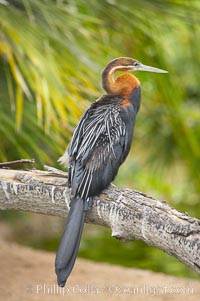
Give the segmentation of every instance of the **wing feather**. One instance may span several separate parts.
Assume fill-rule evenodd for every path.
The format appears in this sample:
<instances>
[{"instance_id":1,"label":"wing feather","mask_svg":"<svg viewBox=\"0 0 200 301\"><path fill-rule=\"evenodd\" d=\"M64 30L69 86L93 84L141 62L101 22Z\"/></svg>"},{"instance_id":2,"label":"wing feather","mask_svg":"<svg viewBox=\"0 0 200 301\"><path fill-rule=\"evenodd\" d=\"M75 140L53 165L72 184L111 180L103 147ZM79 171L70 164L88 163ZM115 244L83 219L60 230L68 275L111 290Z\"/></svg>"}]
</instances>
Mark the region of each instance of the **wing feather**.
<instances>
[{"instance_id":1,"label":"wing feather","mask_svg":"<svg viewBox=\"0 0 200 301\"><path fill-rule=\"evenodd\" d=\"M82 198L86 198L96 194L108 186L115 176L122 161L126 138L126 126L120 115L120 105L122 100L120 96L118 100L118 107L112 103L109 103L101 107L97 102L90 107L83 116L75 130L72 140L68 148L69 159L70 177L69 182L71 183L72 189L72 194L74 195L79 194ZM101 179L101 183L99 183L99 179Z\"/></svg>"}]
</instances>

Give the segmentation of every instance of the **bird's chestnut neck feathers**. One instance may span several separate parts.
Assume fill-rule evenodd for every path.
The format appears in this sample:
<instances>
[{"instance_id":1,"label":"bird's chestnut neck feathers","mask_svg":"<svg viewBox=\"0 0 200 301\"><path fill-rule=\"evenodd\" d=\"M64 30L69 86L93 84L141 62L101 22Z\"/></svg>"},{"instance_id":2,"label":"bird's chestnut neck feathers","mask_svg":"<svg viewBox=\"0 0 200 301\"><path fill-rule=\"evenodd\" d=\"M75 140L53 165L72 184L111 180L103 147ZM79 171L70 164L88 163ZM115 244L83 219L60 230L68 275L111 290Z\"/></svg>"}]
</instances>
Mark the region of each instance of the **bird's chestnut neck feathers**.
<instances>
[{"instance_id":1,"label":"bird's chestnut neck feathers","mask_svg":"<svg viewBox=\"0 0 200 301\"><path fill-rule=\"evenodd\" d=\"M120 59L112 61L106 66L102 74L102 84L104 89L108 94L123 95L127 96L131 95L134 89L140 86L140 82L139 81L136 77L129 73L126 73L119 76L115 79L114 77L114 73L118 71L126 71L130 70L130 66L127 66L123 65L123 61L121 62L120 63Z\"/></svg>"}]
</instances>

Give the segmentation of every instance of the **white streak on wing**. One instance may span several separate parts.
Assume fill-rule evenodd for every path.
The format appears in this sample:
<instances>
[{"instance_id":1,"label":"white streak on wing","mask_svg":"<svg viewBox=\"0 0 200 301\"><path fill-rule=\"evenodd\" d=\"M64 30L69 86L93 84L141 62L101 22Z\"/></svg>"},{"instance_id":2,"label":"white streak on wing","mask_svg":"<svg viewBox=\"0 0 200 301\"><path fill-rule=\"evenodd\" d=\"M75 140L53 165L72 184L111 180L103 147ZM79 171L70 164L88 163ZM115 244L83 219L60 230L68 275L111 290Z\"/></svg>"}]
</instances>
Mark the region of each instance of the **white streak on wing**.
<instances>
[{"instance_id":1,"label":"white streak on wing","mask_svg":"<svg viewBox=\"0 0 200 301\"><path fill-rule=\"evenodd\" d=\"M111 148L115 159L116 157L113 146L113 142L111 138L110 131L110 127L108 122L108 118L106 118L106 125L109 139L110 145Z\"/></svg>"},{"instance_id":2,"label":"white streak on wing","mask_svg":"<svg viewBox=\"0 0 200 301\"><path fill-rule=\"evenodd\" d=\"M85 178L87 175L86 169L83 174L83 176L79 185L78 191L79 193L82 186L85 181Z\"/></svg>"},{"instance_id":3,"label":"white streak on wing","mask_svg":"<svg viewBox=\"0 0 200 301\"><path fill-rule=\"evenodd\" d=\"M103 155L103 151L100 151L99 155L100 159L99 157L98 167L100 167L100 163L104 163Z\"/></svg>"},{"instance_id":4,"label":"white streak on wing","mask_svg":"<svg viewBox=\"0 0 200 301\"><path fill-rule=\"evenodd\" d=\"M116 135L118 140L120 136L124 136L122 134L122 128L121 127L117 127L116 130Z\"/></svg>"},{"instance_id":5,"label":"white streak on wing","mask_svg":"<svg viewBox=\"0 0 200 301\"><path fill-rule=\"evenodd\" d=\"M86 196L88 196L89 191L92 180L92 171L89 172L90 179L89 180L87 192L86 191Z\"/></svg>"},{"instance_id":6,"label":"white streak on wing","mask_svg":"<svg viewBox=\"0 0 200 301\"><path fill-rule=\"evenodd\" d=\"M89 179L90 175L90 171L88 170L86 171L85 172L85 173L87 176L84 182L85 182L82 190L81 196L83 199L84 195L85 194L86 196L87 198L87 194L86 194L85 193L86 189L88 184L89 184L90 180Z\"/></svg>"},{"instance_id":7,"label":"white streak on wing","mask_svg":"<svg viewBox=\"0 0 200 301\"><path fill-rule=\"evenodd\" d=\"M78 125L76 127L70 143L68 148L68 152L70 156L74 154L78 151L79 141L80 140L82 131L84 126L84 122L88 113L88 111L86 111Z\"/></svg>"}]
</instances>

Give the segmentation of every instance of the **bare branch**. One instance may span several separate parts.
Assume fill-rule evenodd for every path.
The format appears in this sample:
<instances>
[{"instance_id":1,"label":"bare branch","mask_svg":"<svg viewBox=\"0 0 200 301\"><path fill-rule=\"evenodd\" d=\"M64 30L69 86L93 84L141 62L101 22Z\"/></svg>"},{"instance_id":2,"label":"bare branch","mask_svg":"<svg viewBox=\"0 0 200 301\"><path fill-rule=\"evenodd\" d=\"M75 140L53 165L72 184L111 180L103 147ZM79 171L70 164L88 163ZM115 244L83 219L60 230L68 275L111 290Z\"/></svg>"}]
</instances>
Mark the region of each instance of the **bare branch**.
<instances>
[{"instance_id":1,"label":"bare branch","mask_svg":"<svg viewBox=\"0 0 200 301\"><path fill-rule=\"evenodd\" d=\"M34 164L35 162L35 160L33 159L19 159L21 160L17 160L8 162L0 162L0 168L13 168L17 167L21 165L28 164Z\"/></svg>"},{"instance_id":2,"label":"bare branch","mask_svg":"<svg viewBox=\"0 0 200 301\"><path fill-rule=\"evenodd\" d=\"M137 191L126 189L122 189L111 185L108 189L104 191L99 197L95 197L92 209L87 213L86 222L101 225L112 229L112 236L125 241L137 239L142 240L148 244L156 247L175 257L192 269L200 274L200 220L191 217L185 214L181 213L169 206L166 202L157 200ZM66 217L69 209L69 199L67 185L67 174L56 169L47 168L50 171L38 171L40 170L24 171L8 170L0 169L0 209L11 209L28 211L57 216Z\"/></svg>"}]
</instances>

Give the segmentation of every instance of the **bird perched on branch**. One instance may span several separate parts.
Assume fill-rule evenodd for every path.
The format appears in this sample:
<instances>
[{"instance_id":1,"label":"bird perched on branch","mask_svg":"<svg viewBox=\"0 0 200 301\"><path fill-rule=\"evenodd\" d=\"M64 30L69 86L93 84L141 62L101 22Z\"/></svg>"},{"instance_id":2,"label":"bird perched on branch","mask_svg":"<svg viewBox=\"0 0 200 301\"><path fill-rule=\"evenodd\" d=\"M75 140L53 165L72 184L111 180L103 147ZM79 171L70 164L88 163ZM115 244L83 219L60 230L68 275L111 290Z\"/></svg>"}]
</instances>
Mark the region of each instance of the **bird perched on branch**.
<instances>
[{"instance_id":1,"label":"bird perched on branch","mask_svg":"<svg viewBox=\"0 0 200 301\"><path fill-rule=\"evenodd\" d=\"M102 84L106 94L100 97L97 101L92 104L82 117L74 132L72 139L64 155L60 158L60 162L66 164L68 159L68 183L71 188L71 199L70 210L56 257L55 266L56 273L59 286L63 287L73 268L77 255L83 229L85 214L92 204L92 198L109 186L117 174L119 167L125 160L130 150L133 134L136 115L140 107L141 91L140 83L138 79L126 71L145 71L162 73L166 73L167 71L144 65L134 59L126 57L121 57L110 61L103 71L102 76ZM127 72L114 79L114 74L118 71L123 71Z\"/></svg>"}]
</instances>

